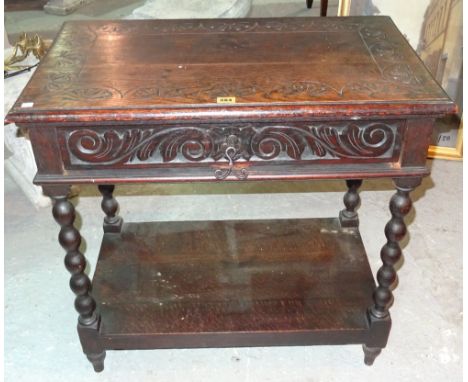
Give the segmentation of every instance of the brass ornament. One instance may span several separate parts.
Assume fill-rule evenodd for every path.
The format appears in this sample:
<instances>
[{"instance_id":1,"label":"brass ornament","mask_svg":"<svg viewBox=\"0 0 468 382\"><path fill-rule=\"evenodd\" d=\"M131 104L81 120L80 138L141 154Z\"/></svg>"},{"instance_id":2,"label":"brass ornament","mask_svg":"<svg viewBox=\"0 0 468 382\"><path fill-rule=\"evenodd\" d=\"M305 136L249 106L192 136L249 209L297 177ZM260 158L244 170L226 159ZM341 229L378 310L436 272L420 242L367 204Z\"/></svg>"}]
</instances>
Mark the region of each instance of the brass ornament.
<instances>
[{"instance_id":1,"label":"brass ornament","mask_svg":"<svg viewBox=\"0 0 468 382\"><path fill-rule=\"evenodd\" d=\"M27 33L23 32L20 36L19 40L15 43L13 53L8 57L4 61L4 72L16 71L29 69L33 67L29 65L15 65L18 63L25 60L31 53L40 61L45 55L51 44L47 42L40 38L38 33L31 37Z\"/></svg>"}]
</instances>

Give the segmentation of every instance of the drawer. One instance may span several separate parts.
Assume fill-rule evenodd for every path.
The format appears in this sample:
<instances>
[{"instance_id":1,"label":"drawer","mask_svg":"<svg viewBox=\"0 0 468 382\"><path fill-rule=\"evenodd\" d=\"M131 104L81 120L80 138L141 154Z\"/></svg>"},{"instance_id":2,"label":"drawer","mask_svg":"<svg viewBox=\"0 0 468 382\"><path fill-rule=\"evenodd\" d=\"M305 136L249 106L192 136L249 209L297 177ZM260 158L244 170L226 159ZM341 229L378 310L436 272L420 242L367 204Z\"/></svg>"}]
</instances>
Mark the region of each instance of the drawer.
<instances>
[{"instance_id":1,"label":"drawer","mask_svg":"<svg viewBox=\"0 0 468 382\"><path fill-rule=\"evenodd\" d=\"M81 169L114 169L180 167L212 167L216 178L223 179L230 175L232 169L237 168L238 178L248 177L248 168L256 166L297 163L303 165L325 163L329 164L362 163L389 163L398 161L405 124L403 120L387 120L383 121L300 122L287 124L265 123L212 124L160 126L121 126L96 128L82 127L57 128L57 132L64 168L68 170Z\"/></svg>"}]
</instances>

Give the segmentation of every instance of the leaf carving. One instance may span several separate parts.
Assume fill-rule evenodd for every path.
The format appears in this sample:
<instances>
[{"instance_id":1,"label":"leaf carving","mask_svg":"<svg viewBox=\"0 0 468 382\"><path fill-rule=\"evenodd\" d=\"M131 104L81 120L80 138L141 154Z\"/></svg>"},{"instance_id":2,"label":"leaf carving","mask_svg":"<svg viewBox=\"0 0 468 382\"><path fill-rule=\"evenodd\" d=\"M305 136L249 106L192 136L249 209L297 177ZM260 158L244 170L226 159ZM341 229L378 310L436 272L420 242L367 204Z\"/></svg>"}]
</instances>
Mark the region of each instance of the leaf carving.
<instances>
[{"instance_id":1,"label":"leaf carving","mask_svg":"<svg viewBox=\"0 0 468 382\"><path fill-rule=\"evenodd\" d=\"M174 161L188 162L219 161L226 160L225 150L230 146L234 150L230 157L233 162L242 158L246 160L306 160L352 158L358 159L373 158L386 158L393 155L396 145L398 123L387 124L378 122L364 123L350 122L339 125L315 124L304 124L285 126L266 125L262 126L244 124L237 127L204 125L196 127L191 126L147 128L115 128L98 131L87 129L72 130L65 137L72 164L88 163L102 165L124 164L128 165L144 162L157 162L166 163Z\"/></svg>"}]
</instances>

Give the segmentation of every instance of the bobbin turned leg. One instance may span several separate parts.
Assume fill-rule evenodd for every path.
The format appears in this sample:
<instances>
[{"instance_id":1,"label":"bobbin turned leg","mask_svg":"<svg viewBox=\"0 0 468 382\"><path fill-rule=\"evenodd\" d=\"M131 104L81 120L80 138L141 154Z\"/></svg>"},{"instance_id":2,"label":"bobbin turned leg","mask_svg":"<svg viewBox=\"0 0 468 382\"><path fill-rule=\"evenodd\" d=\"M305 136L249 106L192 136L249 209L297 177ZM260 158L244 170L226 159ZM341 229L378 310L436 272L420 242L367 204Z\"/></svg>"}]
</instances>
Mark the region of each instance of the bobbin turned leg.
<instances>
[{"instance_id":1,"label":"bobbin turned leg","mask_svg":"<svg viewBox=\"0 0 468 382\"><path fill-rule=\"evenodd\" d=\"M413 178L396 178L394 181L397 191L390 200L390 204L391 218L385 227L385 235L387 239L387 243L381 248L381 257L383 264L377 272L377 279L378 285L375 290L373 295L374 305L369 308L368 313L368 317L371 328L372 334L367 342L363 347L365 355L365 364L371 365L381 350L386 344L391 325L389 310L394 300L392 292L397 278L397 274L394 266L400 260L402 253L399 243L403 238L407 231L404 218L412 208L412 202L409 193L422 182L420 177Z\"/></svg>"},{"instance_id":2,"label":"bobbin turned leg","mask_svg":"<svg viewBox=\"0 0 468 382\"><path fill-rule=\"evenodd\" d=\"M101 207L106 216L104 219L103 226L104 232L108 232L119 233L123 224L123 220L120 216L116 215L119 206L117 200L113 197L113 193L115 186L113 185L99 185L98 188L103 197L103 199L101 203Z\"/></svg>"},{"instance_id":3,"label":"bobbin turned leg","mask_svg":"<svg viewBox=\"0 0 468 382\"><path fill-rule=\"evenodd\" d=\"M69 186L43 186L44 193L53 199L53 216L57 222L61 227L59 235L59 241L62 247L66 250L65 263L66 268L71 274L70 287L76 296L75 301L75 307L79 314L78 323L78 331L83 350L93 365L95 372L103 371L104 365L105 351L99 343L99 332L100 318L96 311L96 303L91 294L91 282L88 276L84 272L86 264L86 259L79 249L81 242L81 237L79 231L74 227L75 211L73 204L68 200Z\"/></svg>"},{"instance_id":4,"label":"bobbin turned leg","mask_svg":"<svg viewBox=\"0 0 468 382\"><path fill-rule=\"evenodd\" d=\"M346 208L341 211L339 215L340 222L342 227L359 227L359 222L358 215L356 210L360 202L360 197L358 193L358 189L362 184L362 180L358 179L354 179L352 180L346 180L348 190L344 196L343 201Z\"/></svg>"}]
</instances>

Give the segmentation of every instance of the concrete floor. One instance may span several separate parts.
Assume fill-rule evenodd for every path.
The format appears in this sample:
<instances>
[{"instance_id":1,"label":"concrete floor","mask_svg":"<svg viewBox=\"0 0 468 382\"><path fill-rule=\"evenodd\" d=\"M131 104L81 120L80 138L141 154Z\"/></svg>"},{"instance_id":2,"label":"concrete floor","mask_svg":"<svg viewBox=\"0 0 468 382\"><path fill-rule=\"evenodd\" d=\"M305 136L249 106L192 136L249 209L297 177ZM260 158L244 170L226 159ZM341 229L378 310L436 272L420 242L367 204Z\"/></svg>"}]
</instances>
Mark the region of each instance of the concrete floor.
<instances>
[{"instance_id":1,"label":"concrete floor","mask_svg":"<svg viewBox=\"0 0 468 382\"><path fill-rule=\"evenodd\" d=\"M302 381L420 381L429 382L462 381L462 162L433 161L433 172L413 194L415 208L407 218L411 239L404 239L404 263L399 272L400 281L395 293L395 304L392 310L393 326L388 345L371 368L364 366L361 346L339 346L117 351L108 351L103 374L95 374L81 350L75 327L77 315L73 307L73 294L68 288L69 276L63 265L63 252L56 240L58 229L48 209L35 210L8 176L5 181L5 376L7 381L61 382L88 381ZM121 215L128 221L320 217L337 215L345 189L342 182L257 183L122 186L115 191L121 206ZM383 229L389 217L388 201L393 192L390 181L367 181L362 188L361 229L373 272L380 266L379 251L385 240ZM93 187L83 187L79 198L74 200L80 214L78 225L85 240L84 249L90 264L89 271L92 276L100 243L102 216L99 212L100 198Z\"/></svg>"},{"instance_id":2,"label":"concrete floor","mask_svg":"<svg viewBox=\"0 0 468 382\"><path fill-rule=\"evenodd\" d=\"M90 381L314 381L422 381L427 382L462 381L462 162L432 161L433 173L413 195L415 210L408 217L410 235L404 241L404 263L399 272L400 282L395 294L395 304L392 310L393 327L387 348L381 354L373 367L364 367L361 346L343 346L120 351L108 351L103 374L96 374L82 353L75 327L77 315L73 307L73 294L68 287L69 275L63 265L63 252L57 241L58 227L53 220L50 209L35 210L13 181L6 175L5 184L5 380L10 381L59 382ZM232 184L222 183L210 184L122 186L116 192L121 208L121 214L126 221L169 220L288 218L336 216L342 204L342 197L345 191L344 182L245 183ZM391 181L369 181L362 187L361 231L374 273L380 265L379 251L385 240L383 229L389 218L388 202L393 192ZM80 197L74 200L80 215L77 223L84 238L83 249L89 261L88 271L92 277L102 234L102 215L99 211L100 198L93 187L82 187ZM7 31L13 35L19 31L47 31L51 37L65 18L45 15L41 12L12 12L5 15ZM315 1L314 10L307 11L303 0L255 0L250 16L297 15L317 15L319 0ZM121 18L143 2L102 0L83 8L67 18ZM330 14L336 13L337 1L330 1Z\"/></svg>"}]
</instances>

